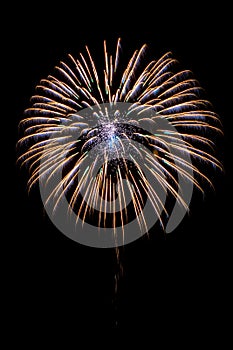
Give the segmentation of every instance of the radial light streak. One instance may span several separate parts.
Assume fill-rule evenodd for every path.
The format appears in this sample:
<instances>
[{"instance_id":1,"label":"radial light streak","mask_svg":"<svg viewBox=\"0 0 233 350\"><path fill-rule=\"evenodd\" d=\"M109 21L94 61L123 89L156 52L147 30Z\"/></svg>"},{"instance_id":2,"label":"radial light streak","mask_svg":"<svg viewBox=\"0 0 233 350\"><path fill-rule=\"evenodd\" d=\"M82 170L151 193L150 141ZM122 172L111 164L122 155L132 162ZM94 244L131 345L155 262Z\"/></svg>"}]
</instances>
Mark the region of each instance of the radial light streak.
<instances>
[{"instance_id":1,"label":"radial light streak","mask_svg":"<svg viewBox=\"0 0 233 350\"><path fill-rule=\"evenodd\" d=\"M47 201L53 201L55 210L59 206L62 196L66 196L70 205L70 209L76 213L78 220L90 220L98 210L96 226L103 227L111 227L115 232L117 227L121 227L122 235L130 217L127 207L126 188L130 195L133 211L140 227L148 227L142 211L146 200L150 201L163 227L162 211L169 215L166 206L162 201L156 190L148 181L137 159L144 159L145 166L164 191L169 193L183 208L188 207L179 191L178 173L202 192L204 183L212 184L205 169L209 166L222 170L222 166L214 154L214 139L222 130L218 115L212 111L210 103L201 97L204 92L190 70L179 71L179 65L170 51L157 60L147 62L145 55L147 48L146 44L134 52L125 68L121 66L121 39L118 38L115 55L109 54L105 40L103 57L104 71L98 70L88 47L76 58L69 54L66 62L61 62L55 69L55 73L42 80L36 88L36 94L31 98L32 106L25 111L25 118L19 124L23 136L18 143L20 153L18 160L21 166L27 166L30 174L28 185L29 191L41 177L46 177L46 186L50 183L57 172L63 169L63 179L51 191ZM156 125L160 119L166 120L175 130L158 129L154 135L149 132L151 124ZM80 170L94 147L97 153L91 166L87 166L81 175ZM87 107L94 111L93 106L99 107L91 116L92 126L89 119L78 114ZM116 107L118 103L131 103L124 116L120 114ZM187 162L183 157L186 152L191 157L192 163ZM102 167L98 168L98 162L102 155L104 161ZM124 160L127 153L133 162ZM82 188L85 196L79 196ZM102 104L111 104L103 109ZM127 184L124 189L123 178ZM144 145L148 151L139 146ZM137 148L133 142L139 143ZM150 111L150 117L145 114ZM191 168L193 175L188 172Z\"/></svg>"}]
</instances>

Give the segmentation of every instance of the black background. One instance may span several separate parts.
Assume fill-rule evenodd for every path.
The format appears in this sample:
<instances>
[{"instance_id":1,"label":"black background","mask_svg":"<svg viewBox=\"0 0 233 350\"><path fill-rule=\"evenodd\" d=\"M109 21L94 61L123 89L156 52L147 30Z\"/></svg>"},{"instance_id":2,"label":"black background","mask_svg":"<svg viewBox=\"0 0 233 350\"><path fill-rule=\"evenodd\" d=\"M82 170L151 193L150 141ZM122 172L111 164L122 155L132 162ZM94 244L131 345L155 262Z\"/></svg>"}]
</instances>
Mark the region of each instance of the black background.
<instances>
[{"instance_id":1,"label":"black background","mask_svg":"<svg viewBox=\"0 0 233 350\"><path fill-rule=\"evenodd\" d=\"M227 82L231 65L229 52L230 36L230 26L227 8L205 8L189 3L188 8L168 5L161 8L144 4L137 8L129 6L128 11L123 5L115 4L95 8L91 6L70 5L48 9L45 5L32 8L15 8L16 19L11 18L10 13L6 38L6 52L7 62L10 66L7 72L7 96L9 100L4 130L10 122L10 133L13 138L11 146L13 165L7 173L15 175L10 183L11 203L7 210L9 215L10 248L5 264L11 267L8 276L10 283L10 301L9 322L36 335L49 333L54 322L61 328L71 322L75 330L101 328L103 332L108 329L128 329L132 327L142 330L153 328L156 335L164 330L168 339L174 330L178 338L188 333L192 342L204 334L206 340L218 336L220 328L227 334L227 318L229 303L231 250L230 245L230 202L226 203L231 188L229 172L230 154L230 126L231 113ZM215 185L216 191L207 191L205 198L196 195L192 203L190 216L186 217L176 230L165 237L155 232L151 235L150 240L140 239L120 250L124 273L119 283L118 295L114 294L114 278L117 268L115 253L112 249L98 249L82 246L68 239L53 226L44 214L37 191L28 196L26 189L26 174L15 166L15 145L18 138L18 124L38 82L53 71L53 67L70 52L74 55L83 50L86 43L92 51L97 64L103 60L102 47L104 38L113 49L119 35L122 39L123 52L129 57L135 49L147 42L151 57L158 58L167 51L172 51L184 69L191 69L203 88L223 123L225 136L218 148L225 167L225 174L209 174Z\"/></svg>"}]
</instances>

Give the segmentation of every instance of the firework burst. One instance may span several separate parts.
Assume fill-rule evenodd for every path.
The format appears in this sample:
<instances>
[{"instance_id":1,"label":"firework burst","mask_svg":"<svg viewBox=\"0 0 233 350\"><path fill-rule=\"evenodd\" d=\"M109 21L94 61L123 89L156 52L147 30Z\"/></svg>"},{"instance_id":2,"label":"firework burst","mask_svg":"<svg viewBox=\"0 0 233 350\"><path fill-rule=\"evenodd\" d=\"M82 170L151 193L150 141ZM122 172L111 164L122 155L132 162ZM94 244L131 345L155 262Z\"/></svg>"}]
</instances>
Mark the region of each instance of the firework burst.
<instances>
[{"instance_id":1,"label":"firework burst","mask_svg":"<svg viewBox=\"0 0 233 350\"><path fill-rule=\"evenodd\" d=\"M163 55L160 59L148 62L145 57L146 45L135 51L125 67L121 66L121 39L117 43L115 54L110 56L104 41L104 71L99 70L88 47L76 58L70 55L56 67L54 75L42 80L36 88L36 94L31 98L32 106L25 111L25 117L20 124L20 129L23 135L18 144L20 152L18 160L21 166L27 165L30 174L28 185L29 190L40 181L46 189L45 206L52 203L53 213L58 211L64 196L69 204L67 216L75 213L75 222L86 222L99 228L110 228L115 235L119 229L125 243L125 228L132 220L136 220L140 233L147 232L151 226L144 211L148 202L151 209L149 217L155 215L163 228L165 219L170 216L167 196L186 212L189 204L181 184L182 180L203 192L203 182L213 185L207 175L206 167L210 166L221 169L221 165L214 155L214 138L216 134L222 133L219 118L212 110L209 102L201 98L202 89L190 70L178 70L179 65L170 52Z\"/></svg>"}]
</instances>

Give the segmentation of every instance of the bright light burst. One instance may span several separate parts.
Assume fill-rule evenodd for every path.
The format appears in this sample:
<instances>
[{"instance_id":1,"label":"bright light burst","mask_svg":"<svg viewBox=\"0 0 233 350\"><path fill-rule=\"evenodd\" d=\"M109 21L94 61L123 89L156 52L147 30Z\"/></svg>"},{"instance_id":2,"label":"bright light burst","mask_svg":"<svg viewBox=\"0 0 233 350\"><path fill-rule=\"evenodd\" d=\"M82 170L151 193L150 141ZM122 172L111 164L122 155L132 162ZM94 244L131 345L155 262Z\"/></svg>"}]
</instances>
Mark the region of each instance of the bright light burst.
<instances>
[{"instance_id":1,"label":"bright light burst","mask_svg":"<svg viewBox=\"0 0 233 350\"><path fill-rule=\"evenodd\" d=\"M63 194L67 197L72 211L76 212L77 220L88 221L99 227L121 228L122 232L132 216L138 220L138 224L141 229L147 229L147 223L143 215L139 216L145 205L146 200L150 202L162 225L164 224L161 212L169 215L169 210L156 190L147 179L138 159L142 159L146 168L165 192L182 206L188 209L179 187L178 175L203 192L203 182L211 183L206 169L210 166L221 169L221 165L214 155L214 139L217 134L222 133L219 118L211 109L210 103L202 98L202 89L190 70L178 71L179 64L168 52L158 60L146 62L146 45L135 51L125 68L121 65L121 40L118 39L115 55L109 55L104 41L104 70L99 71L87 46L84 54L80 53L78 58L68 55L67 62L62 62L56 67L54 75L42 80L36 88L37 93L31 98L32 106L25 111L25 117L20 124L20 129L24 134L18 144L21 153L18 159L19 164L28 166L30 174L28 185L29 191L40 178L45 178L47 185L61 168L63 173L61 181L53 187L46 201L53 201L54 211L58 207ZM172 129L157 128L156 134L149 132L151 125L157 125L162 118ZM93 149L91 161L82 173L80 169L90 155ZM128 104L126 112L122 114L118 107L119 103ZM184 153L192 158L191 164L183 158ZM131 199L131 205L127 206L127 191ZM89 110L89 114L85 117L79 111ZM116 198L119 203L118 208L114 207ZM104 160L102 166L98 166L100 159ZM122 184L126 181L126 189Z\"/></svg>"}]
</instances>

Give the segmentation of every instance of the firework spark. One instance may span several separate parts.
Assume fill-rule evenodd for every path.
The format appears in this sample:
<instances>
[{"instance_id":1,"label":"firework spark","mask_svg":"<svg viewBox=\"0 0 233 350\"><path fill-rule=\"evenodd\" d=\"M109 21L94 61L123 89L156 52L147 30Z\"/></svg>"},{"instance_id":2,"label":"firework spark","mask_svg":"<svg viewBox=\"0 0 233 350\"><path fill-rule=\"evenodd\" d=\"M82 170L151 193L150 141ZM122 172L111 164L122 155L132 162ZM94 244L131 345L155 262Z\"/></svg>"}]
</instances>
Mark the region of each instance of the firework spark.
<instances>
[{"instance_id":1,"label":"firework spark","mask_svg":"<svg viewBox=\"0 0 233 350\"><path fill-rule=\"evenodd\" d=\"M31 98L32 106L25 111L25 117L20 124L20 129L23 135L18 144L21 153L18 160L21 166L26 165L30 174L28 185L29 190L43 178L44 186L52 184L45 204L52 203L54 213L65 195L69 203L69 210L76 213L76 221L89 222L98 227L111 228L115 234L119 226L123 237L125 228L132 218L136 219L141 232L148 231L147 219L143 213L146 202L149 202L162 227L164 226L163 212L169 217L169 211L161 193L167 194L187 211L189 207L181 188L179 178L183 179L203 192L203 181L213 186L205 170L208 165L221 170L221 165L214 155L214 138L216 134L222 133L219 118L211 109L210 103L202 98L202 89L190 70L178 70L178 63L169 51L158 60L147 62L145 56L147 46L143 45L140 50L135 51L124 69L121 65L121 39L118 38L115 55L110 55L107 50L107 45L104 40L104 67L103 72L98 69L88 47L76 58L68 54L67 62L61 62L55 69L55 73L42 80L36 88L36 94ZM63 173L58 183L54 183L53 179L59 171ZM123 111L119 107L120 103L126 106Z\"/></svg>"}]
</instances>

